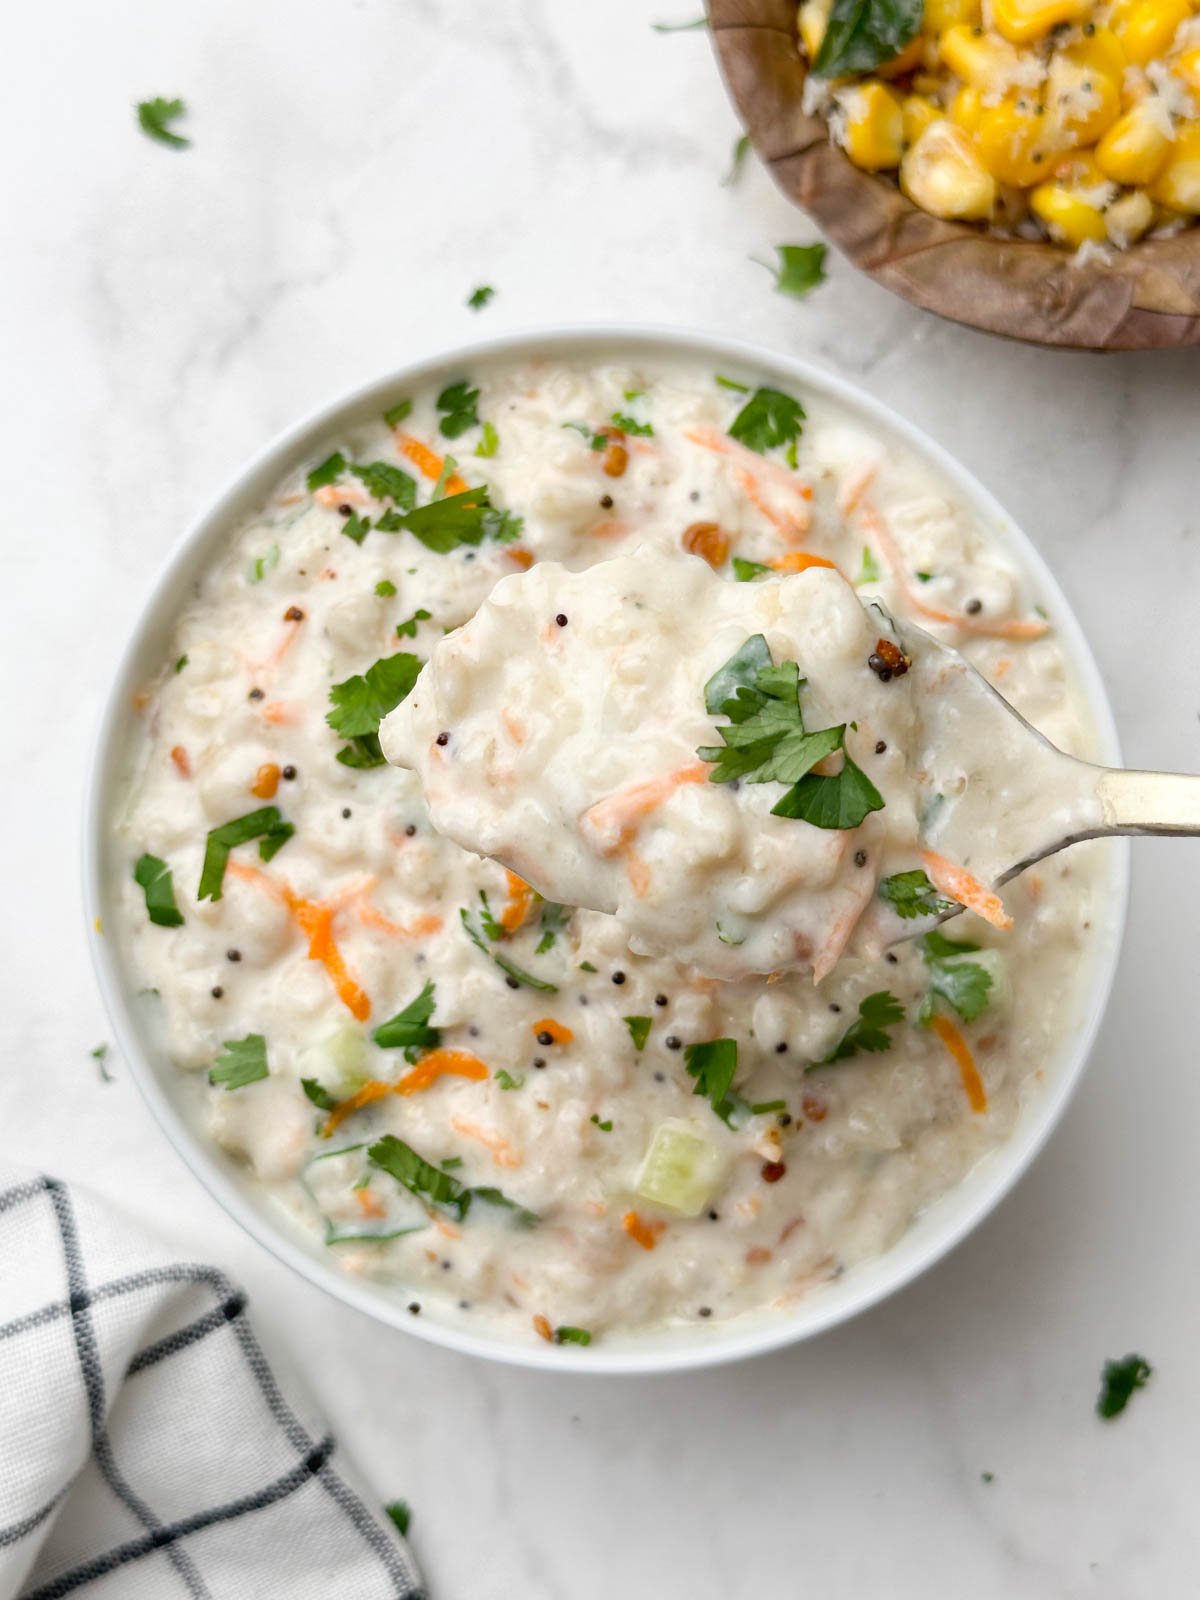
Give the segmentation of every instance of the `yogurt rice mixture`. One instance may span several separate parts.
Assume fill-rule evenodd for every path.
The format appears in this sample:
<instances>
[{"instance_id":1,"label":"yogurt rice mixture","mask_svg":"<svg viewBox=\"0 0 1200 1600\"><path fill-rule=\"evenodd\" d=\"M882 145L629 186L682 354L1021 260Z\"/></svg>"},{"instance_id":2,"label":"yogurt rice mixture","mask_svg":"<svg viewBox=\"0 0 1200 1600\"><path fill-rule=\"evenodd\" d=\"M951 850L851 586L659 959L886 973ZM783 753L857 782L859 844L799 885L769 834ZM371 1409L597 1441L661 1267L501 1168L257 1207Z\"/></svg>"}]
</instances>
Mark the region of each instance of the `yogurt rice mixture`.
<instances>
[{"instance_id":1,"label":"yogurt rice mixture","mask_svg":"<svg viewBox=\"0 0 1200 1600\"><path fill-rule=\"evenodd\" d=\"M1010 933L969 914L871 960L849 937L877 904L919 919L961 888L904 853L916 840L902 631L907 620L960 648L1048 738L1086 756L1094 736L1062 647L1018 570L920 460L827 401L681 363L636 358L484 365L437 393L397 394L386 415L330 440L237 534L180 618L168 661L140 696L136 773L117 827L123 862L120 933L177 1067L193 1074L209 1131L345 1272L390 1284L412 1309L560 1344L783 1309L894 1243L915 1217L1006 1136L1075 1021L1073 998L1096 945L1104 859L1087 846L1048 861L1004 889ZM642 836L643 796L591 817L599 895L504 808L504 759L492 788L447 786L434 800L441 824L490 849L481 827L494 824L533 880L607 909L575 911L434 830L415 774L386 765L380 725L390 754L421 724L452 773L454 725L433 733L421 667L445 632L470 624L445 650L502 627L504 595L546 596L601 561L612 562L631 606L614 605L604 624L628 650L639 712L612 707L613 750L585 774L564 750L540 748L565 816L663 769L664 739L702 771L671 788L675 836L696 835L687 895L672 905L672 857ZM784 780L709 782L734 723L721 698L674 713L683 680L710 678L749 645L734 683L840 736L798 780L824 782L821 816L771 814ZM513 750L538 749L540 683L516 628L493 698ZM666 627L678 640L679 672L639 672ZM806 624L816 594L832 624Z\"/></svg>"}]
</instances>

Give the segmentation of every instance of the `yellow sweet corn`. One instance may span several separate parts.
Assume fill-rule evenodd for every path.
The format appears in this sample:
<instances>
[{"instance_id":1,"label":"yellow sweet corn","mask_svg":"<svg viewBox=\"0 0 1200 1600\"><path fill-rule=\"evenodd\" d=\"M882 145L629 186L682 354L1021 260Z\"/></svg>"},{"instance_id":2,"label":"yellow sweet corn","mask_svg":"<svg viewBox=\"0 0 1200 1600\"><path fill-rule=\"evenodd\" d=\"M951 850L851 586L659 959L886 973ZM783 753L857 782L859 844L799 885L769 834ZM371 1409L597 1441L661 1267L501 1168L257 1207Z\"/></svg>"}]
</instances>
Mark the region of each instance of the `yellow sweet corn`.
<instances>
[{"instance_id":1,"label":"yellow sweet corn","mask_svg":"<svg viewBox=\"0 0 1200 1600\"><path fill-rule=\"evenodd\" d=\"M933 215L946 219L985 220L991 216L996 200L996 181L983 165L968 135L947 120L941 120L928 127L904 156L900 168L900 187L913 202Z\"/></svg>"},{"instance_id":2,"label":"yellow sweet corn","mask_svg":"<svg viewBox=\"0 0 1200 1600\"><path fill-rule=\"evenodd\" d=\"M913 144L924 130L933 123L944 117L945 113L931 98L918 94L912 94L905 97L902 103L902 124L903 138L906 146Z\"/></svg>"},{"instance_id":3,"label":"yellow sweet corn","mask_svg":"<svg viewBox=\"0 0 1200 1600\"><path fill-rule=\"evenodd\" d=\"M1052 158L1061 153L1062 145L1042 106L1028 94L1011 93L997 105L983 107L974 130L976 142L984 165L1004 186L1027 187L1044 178L1051 169Z\"/></svg>"},{"instance_id":4,"label":"yellow sweet corn","mask_svg":"<svg viewBox=\"0 0 1200 1600\"><path fill-rule=\"evenodd\" d=\"M1119 248L1126 248L1146 233L1154 223L1154 207L1148 195L1142 190L1134 190L1122 196L1111 204L1104 213L1104 217L1108 239Z\"/></svg>"},{"instance_id":5,"label":"yellow sweet corn","mask_svg":"<svg viewBox=\"0 0 1200 1600\"><path fill-rule=\"evenodd\" d=\"M1171 69L1172 73L1181 80L1194 95L1200 96L1200 45L1183 50L1173 63Z\"/></svg>"},{"instance_id":6,"label":"yellow sweet corn","mask_svg":"<svg viewBox=\"0 0 1200 1600\"><path fill-rule=\"evenodd\" d=\"M939 42L941 58L953 73L965 83L984 91L1004 88L1018 61L1017 52L1007 41L996 36L978 32L964 25L956 25L947 30Z\"/></svg>"},{"instance_id":7,"label":"yellow sweet corn","mask_svg":"<svg viewBox=\"0 0 1200 1600\"><path fill-rule=\"evenodd\" d=\"M904 150L903 117L899 97L880 82L867 82L838 92L835 98L844 115L844 122L841 141L848 156L855 165L867 171L878 171L898 167Z\"/></svg>"},{"instance_id":8,"label":"yellow sweet corn","mask_svg":"<svg viewBox=\"0 0 1200 1600\"><path fill-rule=\"evenodd\" d=\"M824 38L832 8L832 0L805 0L798 9L797 27L804 50L810 62L815 60Z\"/></svg>"},{"instance_id":9,"label":"yellow sweet corn","mask_svg":"<svg viewBox=\"0 0 1200 1600\"><path fill-rule=\"evenodd\" d=\"M1049 115L1055 127L1061 131L1063 144L1067 147L1084 147L1095 143L1120 116L1122 72L1112 72L1107 45L1086 39L1056 54L1051 62L1046 94Z\"/></svg>"},{"instance_id":10,"label":"yellow sweet corn","mask_svg":"<svg viewBox=\"0 0 1200 1600\"><path fill-rule=\"evenodd\" d=\"M1130 62L1143 66L1166 55L1181 24L1190 18L1191 10L1186 0L1140 0L1114 19L1114 30Z\"/></svg>"},{"instance_id":11,"label":"yellow sweet corn","mask_svg":"<svg viewBox=\"0 0 1200 1600\"><path fill-rule=\"evenodd\" d=\"M964 85L955 94L948 107L947 114L951 122L968 133L974 133L978 127L984 111L982 91L969 85Z\"/></svg>"},{"instance_id":12,"label":"yellow sweet corn","mask_svg":"<svg viewBox=\"0 0 1200 1600\"><path fill-rule=\"evenodd\" d=\"M1091 8L1091 0L991 0L992 22L997 31L1013 44L1021 45L1031 43L1046 36L1055 26L1084 20Z\"/></svg>"},{"instance_id":13,"label":"yellow sweet corn","mask_svg":"<svg viewBox=\"0 0 1200 1600\"><path fill-rule=\"evenodd\" d=\"M1143 102L1124 113L1105 133L1096 147L1096 162L1107 177L1125 186L1141 186L1151 183L1163 165L1171 142L1160 118Z\"/></svg>"},{"instance_id":14,"label":"yellow sweet corn","mask_svg":"<svg viewBox=\"0 0 1200 1600\"><path fill-rule=\"evenodd\" d=\"M1193 122L1181 126L1169 151L1164 165L1149 189L1151 199L1169 210L1195 216L1200 214L1200 123Z\"/></svg>"},{"instance_id":15,"label":"yellow sweet corn","mask_svg":"<svg viewBox=\"0 0 1200 1600\"><path fill-rule=\"evenodd\" d=\"M1090 240L1099 242L1108 236L1103 208L1110 191L1105 177L1090 159L1084 158L1063 164L1060 175L1034 189L1030 197L1031 209L1057 242L1076 248Z\"/></svg>"},{"instance_id":16,"label":"yellow sweet corn","mask_svg":"<svg viewBox=\"0 0 1200 1600\"><path fill-rule=\"evenodd\" d=\"M980 0L925 0L922 25L924 32L935 37L942 35L951 27L959 25L970 27L977 25L980 19Z\"/></svg>"}]
</instances>

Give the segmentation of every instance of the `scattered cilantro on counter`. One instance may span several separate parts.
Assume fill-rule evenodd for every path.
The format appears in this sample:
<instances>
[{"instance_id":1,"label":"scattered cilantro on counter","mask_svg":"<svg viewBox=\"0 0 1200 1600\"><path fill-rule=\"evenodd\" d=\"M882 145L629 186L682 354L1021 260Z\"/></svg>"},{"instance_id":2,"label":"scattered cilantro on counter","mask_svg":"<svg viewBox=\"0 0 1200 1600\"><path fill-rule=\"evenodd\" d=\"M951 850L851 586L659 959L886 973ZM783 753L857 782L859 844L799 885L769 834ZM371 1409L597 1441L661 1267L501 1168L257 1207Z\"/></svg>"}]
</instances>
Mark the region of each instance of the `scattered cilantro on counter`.
<instances>
[{"instance_id":1,"label":"scattered cilantro on counter","mask_svg":"<svg viewBox=\"0 0 1200 1600\"><path fill-rule=\"evenodd\" d=\"M171 130L167 125L187 113L185 104L181 98L168 99L158 97L137 103L136 110L139 126L147 137L175 149L187 148L192 143L189 139Z\"/></svg>"},{"instance_id":2,"label":"scattered cilantro on counter","mask_svg":"<svg viewBox=\"0 0 1200 1600\"><path fill-rule=\"evenodd\" d=\"M146 909L150 921L158 926L173 927L182 925L184 919L177 907L174 890L172 872L164 860L149 854L143 854L136 863L133 875L135 880L144 890Z\"/></svg>"},{"instance_id":3,"label":"scattered cilantro on counter","mask_svg":"<svg viewBox=\"0 0 1200 1600\"><path fill-rule=\"evenodd\" d=\"M373 1031L372 1038L381 1048L403 1048L407 1061L414 1062L421 1050L437 1048L441 1041L440 1030L429 1025L437 1002L434 982L428 981L424 986L418 996L399 1012Z\"/></svg>"},{"instance_id":4,"label":"scattered cilantro on counter","mask_svg":"<svg viewBox=\"0 0 1200 1600\"><path fill-rule=\"evenodd\" d=\"M628 1016L621 1018L628 1030L636 1050L640 1051L644 1048L652 1026L652 1018L648 1016Z\"/></svg>"},{"instance_id":5,"label":"scattered cilantro on counter","mask_svg":"<svg viewBox=\"0 0 1200 1600\"><path fill-rule=\"evenodd\" d=\"M335 452L307 474L306 484L310 493L316 489L336 482L346 470L347 462L340 452Z\"/></svg>"},{"instance_id":6,"label":"scattered cilantro on counter","mask_svg":"<svg viewBox=\"0 0 1200 1600\"><path fill-rule=\"evenodd\" d=\"M888 991L880 991L867 996L859 1005L857 1018L843 1034L830 1053L820 1062L812 1064L807 1070L820 1066L832 1064L851 1057L861 1051L876 1053L885 1051L891 1047L892 1041L888 1029L903 1021L904 1010L899 1001Z\"/></svg>"},{"instance_id":7,"label":"scattered cilantro on counter","mask_svg":"<svg viewBox=\"0 0 1200 1600\"><path fill-rule=\"evenodd\" d=\"M760 454L772 448L791 444L799 437L806 414L801 404L792 397L776 389L763 387L756 389L734 419L728 430L729 436Z\"/></svg>"},{"instance_id":8,"label":"scattered cilantro on counter","mask_svg":"<svg viewBox=\"0 0 1200 1600\"><path fill-rule=\"evenodd\" d=\"M251 1034L240 1040L223 1042L221 1053L209 1073L209 1082L213 1085L223 1085L227 1091L238 1089L268 1077L268 1069L265 1038L260 1034Z\"/></svg>"},{"instance_id":9,"label":"scattered cilantro on counter","mask_svg":"<svg viewBox=\"0 0 1200 1600\"><path fill-rule=\"evenodd\" d=\"M398 637L416 638L418 623L432 619L430 611L424 608L418 608L411 617L398 624L395 631Z\"/></svg>"},{"instance_id":10,"label":"scattered cilantro on counter","mask_svg":"<svg viewBox=\"0 0 1200 1600\"><path fill-rule=\"evenodd\" d=\"M480 310L487 306L496 293L495 289L491 286L484 285L476 288L468 298L466 305L473 310Z\"/></svg>"},{"instance_id":11,"label":"scattered cilantro on counter","mask_svg":"<svg viewBox=\"0 0 1200 1600\"><path fill-rule=\"evenodd\" d=\"M385 1512L402 1536L407 1536L411 1523L411 1511L406 1501L398 1500L385 1505Z\"/></svg>"},{"instance_id":12,"label":"scattered cilantro on counter","mask_svg":"<svg viewBox=\"0 0 1200 1600\"><path fill-rule=\"evenodd\" d=\"M939 895L923 869L915 869L883 878L878 885L878 895L892 907L902 919L920 918L929 915L940 915L951 909L953 903Z\"/></svg>"},{"instance_id":13,"label":"scattered cilantro on counter","mask_svg":"<svg viewBox=\"0 0 1200 1600\"><path fill-rule=\"evenodd\" d=\"M270 861L294 833L294 825L285 821L277 806L262 807L208 832L197 899L221 900L224 874L230 850L258 838L260 859Z\"/></svg>"},{"instance_id":14,"label":"scattered cilantro on counter","mask_svg":"<svg viewBox=\"0 0 1200 1600\"><path fill-rule=\"evenodd\" d=\"M334 708L325 715L328 726L351 742L338 753L337 759L344 765L356 768L369 768L385 765L378 738L379 722L408 696L414 685L423 664L416 655L400 652L376 661L366 672L331 686L329 695Z\"/></svg>"},{"instance_id":15,"label":"scattered cilantro on counter","mask_svg":"<svg viewBox=\"0 0 1200 1600\"><path fill-rule=\"evenodd\" d=\"M98 1071L103 1082L109 1083L114 1081L114 1077L107 1065L109 1047L107 1043L102 1043L91 1050L90 1055L97 1064Z\"/></svg>"},{"instance_id":16,"label":"scattered cilantro on counter","mask_svg":"<svg viewBox=\"0 0 1200 1600\"><path fill-rule=\"evenodd\" d=\"M466 380L445 387L436 399L436 407L440 415L439 430L443 436L450 439L458 438L470 428L478 425L479 420L476 409L479 393L478 389L471 388Z\"/></svg>"},{"instance_id":17,"label":"scattered cilantro on counter","mask_svg":"<svg viewBox=\"0 0 1200 1600\"><path fill-rule=\"evenodd\" d=\"M749 134L743 134L735 142L732 152L730 165L725 176L722 180L722 186L731 187L736 183L746 158L751 148L751 140Z\"/></svg>"},{"instance_id":18,"label":"scattered cilantro on counter","mask_svg":"<svg viewBox=\"0 0 1200 1600\"><path fill-rule=\"evenodd\" d=\"M1102 1371L1101 1388L1096 1404L1096 1412L1102 1419L1111 1420L1124 1411L1134 1391L1145 1387L1153 1369L1141 1355L1129 1354L1122 1360L1107 1360Z\"/></svg>"},{"instance_id":19,"label":"scattered cilantro on counter","mask_svg":"<svg viewBox=\"0 0 1200 1600\"><path fill-rule=\"evenodd\" d=\"M778 292L800 298L805 296L825 281L824 263L828 247L823 242L807 245L782 245L774 247L778 258L778 267L767 269L774 271L776 278L775 287Z\"/></svg>"}]
</instances>

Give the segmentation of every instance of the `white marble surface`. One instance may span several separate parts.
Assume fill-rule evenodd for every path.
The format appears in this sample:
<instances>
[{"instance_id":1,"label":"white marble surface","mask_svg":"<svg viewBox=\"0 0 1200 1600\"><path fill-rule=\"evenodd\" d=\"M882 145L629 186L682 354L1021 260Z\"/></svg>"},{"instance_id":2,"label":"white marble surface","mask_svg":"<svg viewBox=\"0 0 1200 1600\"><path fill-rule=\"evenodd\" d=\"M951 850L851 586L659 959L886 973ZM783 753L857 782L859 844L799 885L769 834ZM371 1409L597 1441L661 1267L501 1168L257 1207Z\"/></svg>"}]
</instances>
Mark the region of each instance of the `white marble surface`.
<instances>
[{"instance_id":1,"label":"white marble surface","mask_svg":"<svg viewBox=\"0 0 1200 1600\"><path fill-rule=\"evenodd\" d=\"M1129 938L1113 1003L1090 1074L1057 1137L1016 1193L961 1250L891 1304L814 1343L743 1367L655 1382L555 1378L468 1362L385 1331L293 1279L219 1212L152 1125L120 1060L104 1085L87 1053L107 1032L87 962L79 909L77 847L84 754L122 638L169 543L241 461L287 421L367 376L453 341L554 320L633 318L712 328L813 357L913 417L973 468L1044 547L1094 639L1131 762L1200 767L1199 355L1094 358L1011 347L920 315L833 261L830 282L806 304L778 299L752 255L814 234L753 166L733 190L719 185L736 131L704 34L655 35L638 0L588 6L454 0L115 0L13 10L1 114L6 244L0 262L7 563L0 836L5 840L0 1138L6 1148L103 1192L245 1280L268 1343L291 1350L378 1494L412 1501L415 1545L437 1600L672 1600L681 1596L962 1597L1170 1597L1196 1594L1200 1536L1197 1514L1200 1102L1194 999L1200 844L1138 846ZM1110 1428L1091 1414L1102 1359L1136 1347L1157 1367L1151 1388ZM154 93L187 97L194 148L174 155L137 134L131 102ZM462 304L479 281L499 290L481 316Z\"/></svg>"}]
</instances>

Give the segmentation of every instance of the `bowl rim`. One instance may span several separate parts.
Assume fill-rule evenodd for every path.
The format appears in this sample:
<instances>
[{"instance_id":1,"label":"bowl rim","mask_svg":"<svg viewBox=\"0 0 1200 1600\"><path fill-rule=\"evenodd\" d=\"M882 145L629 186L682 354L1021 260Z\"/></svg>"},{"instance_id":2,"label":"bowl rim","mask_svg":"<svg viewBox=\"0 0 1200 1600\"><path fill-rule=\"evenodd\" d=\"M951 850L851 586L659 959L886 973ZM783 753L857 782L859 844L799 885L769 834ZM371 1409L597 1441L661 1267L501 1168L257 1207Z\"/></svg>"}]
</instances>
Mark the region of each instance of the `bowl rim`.
<instances>
[{"instance_id":1,"label":"bowl rim","mask_svg":"<svg viewBox=\"0 0 1200 1600\"><path fill-rule=\"evenodd\" d=\"M1024 1174L1056 1126L1087 1065L1112 990L1126 921L1130 854L1127 840L1113 841L1110 859L1112 917L1106 950L1097 952L1075 1042L1059 1059L1054 1076L1001 1144L979 1161L884 1254L847 1274L847 1289L829 1289L786 1316L748 1315L704 1333L691 1327L587 1348L517 1343L504 1335L474 1331L409 1314L399 1291L353 1279L323 1261L282 1214L273 1215L248 1180L240 1181L222 1167L221 1153L175 1103L166 1086L176 1070L164 1056L156 1067L131 1004L133 992L122 974L118 938L105 933L111 882L106 870L113 810L141 656L156 628L178 613L180 584L227 539L243 501L283 475L356 413L381 408L401 390L436 381L468 363L540 355L698 358L819 391L904 444L931 465L983 523L1012 545L1021 565L1054 609L1055 623L1094 719L1104 761L1121 761L1115 723L1099 671L1076 616L1038 550L981 483L923 431L844 379L817 364L702 330L635 323L579 323L546 329L532 328L457 345L356 385L281 431L237 470L175 542L130 625L95 733L87 769L83 824L82 877L89 953L118 1047L153 1117L194 1175L251 1237L308 1281L377 1321L451 1350L528 1368L574 1373L647 1375L709 1367L776 1350L822 1333L877 1304L929 1269L973 1230ZM923 1223L941 1207L947 1212L940 1225ZM918 1226L931 1237L911 1243Z\"/></svg>"}]
</instances>

